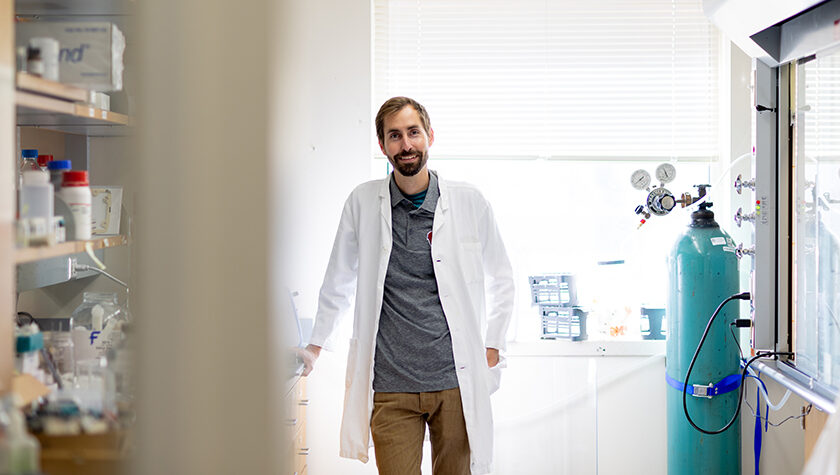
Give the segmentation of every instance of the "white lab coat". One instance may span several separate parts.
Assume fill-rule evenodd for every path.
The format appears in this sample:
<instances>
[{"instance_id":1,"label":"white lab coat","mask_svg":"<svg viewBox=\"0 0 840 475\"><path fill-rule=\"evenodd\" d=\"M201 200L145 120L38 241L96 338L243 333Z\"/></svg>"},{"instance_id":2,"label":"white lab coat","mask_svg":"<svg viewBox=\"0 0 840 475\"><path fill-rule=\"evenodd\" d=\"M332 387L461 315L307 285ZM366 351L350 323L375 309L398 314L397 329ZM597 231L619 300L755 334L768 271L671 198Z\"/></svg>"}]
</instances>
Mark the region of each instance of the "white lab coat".
<instances>
[{"instance_id":1,"label":"white lab coat","mask_svg":"<svg viewBox=\"0 0 840 475\"><path fill-rule=\"evenodd\" d=\"M431 253L442 306L450 329L454 358L471 453L471 470L474 475L491 472L493 433L490 394L498 388L501 366L487 368L485 346L504 350L506 331L512 314L514 286L511 267L489 204L476 188L470 185L438 179L440 195L435 212ZM348 308L355 290L355 308L352 339L349 346L343 416L340 435L340 456L367 462L370 442L370 421L373 408L373 392L372 387L375 346L383 295L383 287L392 246L391 211L389 178L360 184L351 194L345 204L320 295L318 309L310 343L330 349L329 337ZM485 315L485 301L490 311Z\"/></svg>"}]
</instances>

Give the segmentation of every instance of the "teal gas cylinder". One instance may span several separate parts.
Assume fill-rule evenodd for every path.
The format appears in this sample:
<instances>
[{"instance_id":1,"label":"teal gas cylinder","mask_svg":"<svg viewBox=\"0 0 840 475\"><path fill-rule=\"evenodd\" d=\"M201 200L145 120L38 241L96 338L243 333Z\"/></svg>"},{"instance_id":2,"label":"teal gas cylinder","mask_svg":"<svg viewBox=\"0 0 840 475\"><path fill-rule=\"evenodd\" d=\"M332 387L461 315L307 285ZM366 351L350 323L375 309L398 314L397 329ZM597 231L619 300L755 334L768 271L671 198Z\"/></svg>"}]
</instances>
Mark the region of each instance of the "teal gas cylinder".
<instances>
[{"instance_id":1,"label":"teal gas cylinder","mask_svg":"<svg viewBox=\"0 0 840 475\"><path fill-rule=\"evenodd\" d=\"M673 475L714 474L740 474L740 420L736 422L722 434L708 435L693 428L685 417L682 399L682 391L672 386L674 380L684 384L686 372L709 319L719 304L739 291L738 264L732 239L714 220L714 215L708 208L712 203L701 203L700 208L691 215L691 222L685 233L679 237L669 258L670 288L667 315L668 326L666 372L671 381L667 385L668 474ZM728 326L738 317L738 303L730 303L721 310L714 322L691 372L689 385L706 385L719 382L728 376L739 373L739 352ZM715 431L725 426L736 410L739 393L737 389L710 398L688 395L686 404L694 424L708 431Z\"/></svg>"}]
</instances>

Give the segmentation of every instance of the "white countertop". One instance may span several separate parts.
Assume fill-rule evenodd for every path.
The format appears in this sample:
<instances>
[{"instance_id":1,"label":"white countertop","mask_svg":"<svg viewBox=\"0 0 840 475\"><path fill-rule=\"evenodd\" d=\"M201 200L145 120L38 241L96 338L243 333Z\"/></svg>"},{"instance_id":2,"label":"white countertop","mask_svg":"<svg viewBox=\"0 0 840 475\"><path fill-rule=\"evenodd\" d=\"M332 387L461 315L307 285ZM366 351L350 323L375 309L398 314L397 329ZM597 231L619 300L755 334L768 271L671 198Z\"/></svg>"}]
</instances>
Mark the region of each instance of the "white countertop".
<instances>
[{"instance_id":1,"label":"white countertop","mask_svg":"<svg viewBox=\"0 0 840 475\"><path fill-rule=\"evenodd\" d=\"M664 354L666 350L666 340L633 340L613 339L611 340L590 340L578 342L566 340L542 340L526 342L509 342L507 350L504 354L508 357L532 357L555 356L581 357L602 356L650 356L658 354Z\"/></svg>"}]
</instances>

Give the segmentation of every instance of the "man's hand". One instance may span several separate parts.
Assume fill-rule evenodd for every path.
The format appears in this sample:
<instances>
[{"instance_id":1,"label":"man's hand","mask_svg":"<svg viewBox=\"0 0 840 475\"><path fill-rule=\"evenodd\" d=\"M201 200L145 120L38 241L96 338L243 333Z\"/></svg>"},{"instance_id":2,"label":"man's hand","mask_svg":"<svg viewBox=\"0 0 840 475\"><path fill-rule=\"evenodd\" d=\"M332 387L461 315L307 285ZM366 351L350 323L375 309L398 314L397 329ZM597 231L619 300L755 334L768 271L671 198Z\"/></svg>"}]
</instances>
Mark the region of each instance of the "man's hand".
<instances>
[{"instance_id":1,"label":"man's hand","mask_svg":"<svg viewBox=\"0 0 840 475\"><path fill-rule=\"evenodd\" d=\"M486 356L488 367L492 367L496 366L499 362L499 350L495 348L486 348Z\"/></svg>"},{"instance_id":2,"label":"man's hand","mask_svg":"<svg viewBox=\"0 0 840 475\"><path fill-rule=\"evenodd\" d=\"M313 369L315 362L320 354L321 348L322 347L310 344L305 348L300 348L296 350L296 354L304 364L302 376L308 376Z\"/></svg>"}]
</instances>

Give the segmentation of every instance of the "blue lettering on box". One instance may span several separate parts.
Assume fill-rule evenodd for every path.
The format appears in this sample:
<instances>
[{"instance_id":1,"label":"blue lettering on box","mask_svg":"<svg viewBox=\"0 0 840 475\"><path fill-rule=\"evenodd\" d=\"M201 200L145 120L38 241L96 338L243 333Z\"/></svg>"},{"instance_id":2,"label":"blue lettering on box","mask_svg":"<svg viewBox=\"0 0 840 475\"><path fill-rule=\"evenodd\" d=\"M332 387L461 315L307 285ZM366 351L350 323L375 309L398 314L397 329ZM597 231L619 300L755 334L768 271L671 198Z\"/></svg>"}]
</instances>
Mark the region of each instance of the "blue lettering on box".
<instances>
[{"instance_id":1,"label":"blue lettering on box","mask_svg":"<svg viewBox=\"0 0 840 475\"><path fill-rule=\"evenodd\" d=\"M90 44L82 44L76 48L61 48L59 58L59 60L63 62L76 63L83 61L84 57L84 51L89 48L90 48Z\"/></svg>"},{"instance_id":2,"label":"blue lettering on box","mask_svg":"<svg viewBox=\"0 0 840 475\"><path fill-rule=\"evenodd\" d=\"M99 331L92 331L90 335L90 341L91 345L93 345L95 340L97 339L101 332Z\"/></svg>"}]
</instances>

